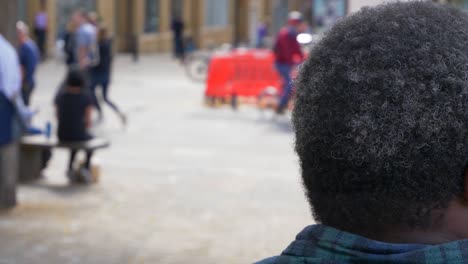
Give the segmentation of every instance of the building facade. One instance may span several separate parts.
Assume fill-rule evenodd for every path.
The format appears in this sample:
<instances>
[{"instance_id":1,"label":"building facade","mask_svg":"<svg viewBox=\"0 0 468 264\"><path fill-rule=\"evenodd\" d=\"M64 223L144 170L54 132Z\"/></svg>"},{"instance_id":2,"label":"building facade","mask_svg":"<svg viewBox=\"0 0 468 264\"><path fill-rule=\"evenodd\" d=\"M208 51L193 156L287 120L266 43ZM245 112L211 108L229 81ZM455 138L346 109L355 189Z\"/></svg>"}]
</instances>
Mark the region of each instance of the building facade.
<instances>
[{"instance_id":1,"label":"building facade","mask_svg":"<svg viewBox=\"0 0 468 264\"><path fill-rule=\"evenodd\" d=\"M377 5L387 0L18 0L18 17L32 26L35 15L43 4L49 16L49 23L48 46L52 49L56 39L60 37L65 30L70 14L78 8L96 12L102 21L113 34L117 50L121 52L129 52L137 48L141 52L170 52L172 45L171 20L175 17L181 17L186 25L185 35L193 39L196 47L205 48L220 45L224 43L252 45L256 42L256 31L260 23L266 24L269 30L270 35L274 35L286 22L289 11L296 10L301 11L314 33L319 33L331 26L336 20L358 10L364 6ZM438 2L450 3L468 10L468 0L434 0Z\"/></svg>"},{"instance_id":2,"label":"building facade","mask_svg":"<svg viewBox=\"0 0 468 264\"><path fill-rule=\"evenodd\" d=\"M140 52L167 52L171 50L172 41L171 26L171 20L178 15L184 20L186 27L185 35L193 38L197 47L203 48L208 46L234 42L234 23L235 15L234 8L238 7L238 2L248 2L248 0L241 1L231 0L20 0L19 18L24 20L32 26L35 14L39 11L42 1L49 16L49 26L48 43L50 50L57 39L64 32L71 13L78 8L96 12L102 21L113 34L118 50L123 52L132 50L136 44Z\"/></svg>"}]
</instances>

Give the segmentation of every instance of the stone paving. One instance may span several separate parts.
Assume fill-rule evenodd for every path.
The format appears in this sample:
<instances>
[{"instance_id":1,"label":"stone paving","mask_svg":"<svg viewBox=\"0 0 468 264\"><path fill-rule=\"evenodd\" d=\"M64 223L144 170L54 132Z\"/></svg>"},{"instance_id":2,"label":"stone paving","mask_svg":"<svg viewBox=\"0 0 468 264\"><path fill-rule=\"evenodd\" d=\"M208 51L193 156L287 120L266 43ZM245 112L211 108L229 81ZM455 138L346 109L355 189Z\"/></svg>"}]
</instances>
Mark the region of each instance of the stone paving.
<instances>
[{"instance_id":1,"label":"stone paving","mask_svg":"<svg viewBox=\"0 0 468 264\"><path fill-rule=\"evenodd\" d=\"M293 136L288 119L275 119L269 113L263 114L251 107L245 106L234 112L228 108L208 109L202 105L203 85L189 82L181 66L163 54L142 57L140 63L134 64L128 56L119 56L116 62L111 96L130 116L127 128L122 128L114 114L107 109L105 122L94 129L95 134L109 138L113 147L98 153L96 162L101 166L103 173L100 183L89 187L69 185L64 176L68 153L56 150L43 180L19 187L19 205L14 210L0 214L0 264L63 263L249 263L281 252L301 229L312 222L299 179L299 171L293 149ZM43 126L47 120L53 121L54 111L51 105L54 92L64 74L64 67L52 60L41 67L38 74L39 87L33 97L33 105L41 110L34 123Z\"/></svg>"}]
</instances>

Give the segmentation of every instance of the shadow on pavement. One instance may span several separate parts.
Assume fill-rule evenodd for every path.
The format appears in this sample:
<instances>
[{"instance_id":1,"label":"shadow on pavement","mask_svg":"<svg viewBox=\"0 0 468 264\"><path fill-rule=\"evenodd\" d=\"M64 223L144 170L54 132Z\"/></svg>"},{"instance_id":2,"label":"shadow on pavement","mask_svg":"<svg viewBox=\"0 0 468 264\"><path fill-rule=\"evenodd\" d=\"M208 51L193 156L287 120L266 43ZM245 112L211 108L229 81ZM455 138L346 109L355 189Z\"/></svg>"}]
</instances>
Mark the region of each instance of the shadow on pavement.
<instances>
[{"instance_id":1,"label":"shadow on pavement","mask_svg":"<svg viewBox=\"0 0 468 264\"><path fill-rule=\"evenodd\" d=\"M22 185L38 189L40 189L52 192L60 196L68 197L71 196L80 195L92 191L92 186L88 186L83 184L62 184L52 183L45 181L38 181L38 182L23 184Z\"/></svg>"}]
</instances>

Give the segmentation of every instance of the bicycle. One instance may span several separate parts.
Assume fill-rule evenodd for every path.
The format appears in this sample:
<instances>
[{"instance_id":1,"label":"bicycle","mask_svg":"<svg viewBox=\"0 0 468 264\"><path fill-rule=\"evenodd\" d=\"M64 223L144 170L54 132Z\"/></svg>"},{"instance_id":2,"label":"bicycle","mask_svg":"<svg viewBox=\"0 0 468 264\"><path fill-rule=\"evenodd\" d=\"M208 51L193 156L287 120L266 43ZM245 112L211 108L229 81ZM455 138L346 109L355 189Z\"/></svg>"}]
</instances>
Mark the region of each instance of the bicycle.
<instances>
[{"instance_id":1,"label":"bicycle","mask_svg":"<svg viewBox=\"0 0 468 264\"><path fill-rule=\"evenodd\" d=\"M199 82L204 82L207 78L209 66L211 59L214 54L221 53L229 52L233 47L229 44L224 44L217 48L209 48L205 50L196 51L186 57L185 62L185 66L186 72L189 78L194 81Z\"/></svg>"}]
</instances>

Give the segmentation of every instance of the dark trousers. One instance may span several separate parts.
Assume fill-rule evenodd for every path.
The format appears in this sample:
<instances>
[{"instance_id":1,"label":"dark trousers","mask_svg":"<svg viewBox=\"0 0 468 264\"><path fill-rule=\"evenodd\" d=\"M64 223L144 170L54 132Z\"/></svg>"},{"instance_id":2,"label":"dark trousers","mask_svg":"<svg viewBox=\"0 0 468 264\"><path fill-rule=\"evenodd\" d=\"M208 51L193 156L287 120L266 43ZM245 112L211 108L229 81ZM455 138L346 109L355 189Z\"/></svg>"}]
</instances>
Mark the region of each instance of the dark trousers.
<instances>
[{"instance_id":1,"label":"dark trousers","mask_svg":"<svg viewBox=\"0 0 468 264\"><path fill-rule=\"evenodd\" d=\"M46 57L46 41L47 33L45 29L41 29L37 28L34 30L37 42L38 47L41 54L41 57L44 58Z\"/></svg>"},{"instance_id":2,"label":"dark trousers","mask_svg":"<svg viewBox=\"0 0 468 264\"><path fill-rule=\"evenodd\" d=\"M286 64L276 63L276 66L277 70L281 77L283 81L283 85L282 94L279 105L278 109L282 110L286 109L291 96L293 91L293 86L292 82L291 73L293 69L293 65Z\"/></svg>"},{"instance_id":3,"label":"dark trousers","mask_svg":"<svg viewBox=\"0 0 468 264\"><path fill-rule=\"evenodd\" d=\"M68 170L71 171L74 169L74 165L77 153L78 153L78 150L71 150L70 153L70 157L69 161ZM93 151L86 151L86 158L84 166L86 169L90 169L91 161L93 155Z\"/></svg>"},{"instance_id":4,"label":"dark trousers","mask_svg":"<svg viewBox=\"0 0 468 264\"><path fill-rule=\"evenodd\" d=\"M184 44L183 37L178 35L177 34L174 38L173 43L174 55L176 58L183 59L185 54L184 49Z\"/></svg>"},{"instance_id":5,"label":"dark trousers","mask_svg":"<svg viewBox=\"0 0 468 264\"><path fill-rule=\"evenodd\" d=\"M23 101L26 106L28 106L30 105L30 101L32 93L34 89L34 86L30 84L26 83L23 83L22 88L22 95Z\"/></svg>"},{"instance_id":6,"label":"dark trousers","mask_svg":"<svg viewBox=\"0 0 468 264\"><path fill-rule=\"evenodd\" d=\"M73 138L69 137L65 137L59 133L59 141L67 143L68 142L76 142L87 141L93 139L93 136L87 133L78 137L75 135ZM78 150L73 148L70 152L70 157L68 166L68 170L73 170L76 157ZM85 168L89 169L92 156L93 156L93 151L86 151L86 153Z\"/></svg>"},{"instance_id":7,"label":"dark trousers","mask_svg":"<svg viewBox=\"0 0 468 264\"><path fill-rule=\"evenodd\" d=\"M95 107L101 116L102 110L101 106L97 97L97 88L101 86L102 95L104 102L112 108L116 113L120 113L120 111L118 107L109 99L108 95L108 91L110 80L110 74L106 73L92 73L91 76L91 89L93 100Z\"/></svg>"}]
</instances>

